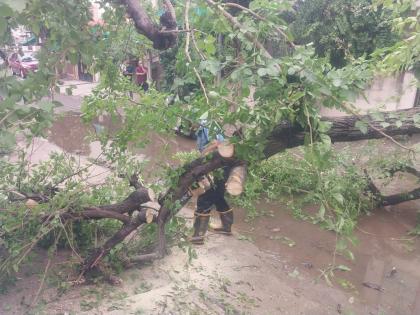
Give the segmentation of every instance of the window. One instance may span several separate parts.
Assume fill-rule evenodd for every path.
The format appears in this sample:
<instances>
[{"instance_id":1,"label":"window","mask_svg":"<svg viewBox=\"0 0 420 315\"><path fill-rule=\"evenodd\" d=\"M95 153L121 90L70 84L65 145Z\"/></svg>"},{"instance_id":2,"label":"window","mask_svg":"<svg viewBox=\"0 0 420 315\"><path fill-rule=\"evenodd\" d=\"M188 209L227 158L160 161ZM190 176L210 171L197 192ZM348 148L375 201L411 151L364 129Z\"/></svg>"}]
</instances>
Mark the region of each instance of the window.
<instances>
[{"instance_id":1,"label":"window","mask_svg":"<svg viewBox=\"0 0 420 315\"><path fill-rule=\"evenodd\" d=\"M34 61L32 57L28 56L23 56L21 60L23 62L29 62Z\"/></svg>"}]
</instances>

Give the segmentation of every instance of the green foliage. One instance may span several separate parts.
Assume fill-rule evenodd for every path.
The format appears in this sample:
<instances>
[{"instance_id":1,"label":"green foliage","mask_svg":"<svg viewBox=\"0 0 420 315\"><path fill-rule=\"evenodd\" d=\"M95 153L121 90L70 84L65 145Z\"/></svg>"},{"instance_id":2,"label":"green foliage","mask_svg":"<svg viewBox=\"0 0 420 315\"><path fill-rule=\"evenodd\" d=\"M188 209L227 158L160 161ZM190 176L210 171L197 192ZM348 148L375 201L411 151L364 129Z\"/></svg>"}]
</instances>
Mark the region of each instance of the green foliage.
<instances>
[{"instance_id":1,"label":"green foliage","mask_svg":"<svg viewBox=\"0 0 420 315\"><path fill-rule=\"evenodd\" d=\"M246 184L244 196L237 200L239 205L248 207L253 205L256 200L263 198L274 200L283 199L287 196L293 196L290 206L294 209L294 213L300 217L319 224L326 229L331 230L343 235L351 235L359 216L373 205L369 196L365 194L367 183L361 172L351 163L351 156L339 155L333 152L327 144L318 144L296 152L289 152L275 156L259 164L253 165L249 171L249 177ZM306 213L303 209L308 209L316 208L317 212L310 211ZM250 216L256 216L255 209L251 208Z\"/></svg>"},{"instance_id":2,"label":"green foliage","mask_svg":"<svg viewBox=\"0 0 420 315\"><path fill-rule=\"evenodd\" d=\"M182 152L177 152L174 156L175 159L180 161L183 165L191 162L201 156L199 151L194 151L188 152L180 151Z\"/></svg>"},{"instance_id":3,"label":"green foliage","mask_svg":"<svg viewBox=\"0 0 420 315\"><path fill-rule=\"evenodd\" d=\"M75 159L62 154L54 153L49 160L41 162L28 173L28 165L23 156L20 164L10 163L0 160L1 164L0 170L7 181L2 182L0 188L0 207L6 207L7 211L0 211L0 248L2 252L2 260L0 261L1 281L7 279L13 272L18 270L21 264L31 258L28 250L38 245L47 248L54 244L71 249L81 255L101 243L117 231L121 226L121 222L110 219L95 221L65 222L59 219L59 215L64 211L69 210L76 212L87 206L108 204L120 201L128 195L130 191L127 180L119 178L119 171L128 169L123 164L131 164L133 160L127 157L115 162L115 173L107 177L106 181L100 186L90 187L87 179L89 175L87 169L79 166ZM6 199L11 194L16 194L19 198L23 194L43 196L47 202L38 204L33 209L25 205L26 198L19 202L11 202ZM114 249L108 258L111 265L117 266L123 250L121 246Z\"/></svg>"},{"instance_id":4,"label":"green foliage","mask_svg":"<svg viewBox=\"0 0 420 315\"><path fill-rule=\"evenodd\" d=\"M390 13L393 31L400 35L400 40L393 45L382 49L378 49L374 54L379 63L377 67L383 72L388 72L413 71L418 81L420 77L420 18L420 13L417 5L415 1L407 0L397 2L378 0L373 2L377 8L382 7L386 8Z\"/></svg>"},{"instance_id":5,"label":"green foliage","mask_svg":"<svg viewBox=\"0 0 420 315\"><path fill-rule=\"evenodd\" d=\"M341 67L348 63L352 59L360 57L364 55L369 56L378 48L382 48L391 46L397 41L398 37L397 33L391 31L390 11L380 6L375 8L370 0L336 0L332 1L322 0L311 0L309 1L297 1L294 7L295 12L292 18L291 29L298 44L306 44L313 43L317 55L328 57L332 65L336 67Z\"/></svg>"}]
</instances>

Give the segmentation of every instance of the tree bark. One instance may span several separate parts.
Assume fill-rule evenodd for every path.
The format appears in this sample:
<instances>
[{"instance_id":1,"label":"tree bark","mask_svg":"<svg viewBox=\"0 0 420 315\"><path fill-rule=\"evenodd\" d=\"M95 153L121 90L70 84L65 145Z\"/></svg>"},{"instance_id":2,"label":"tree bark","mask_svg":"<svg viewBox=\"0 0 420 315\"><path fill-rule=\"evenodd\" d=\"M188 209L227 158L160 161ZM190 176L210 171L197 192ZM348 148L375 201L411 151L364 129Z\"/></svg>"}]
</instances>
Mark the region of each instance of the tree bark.
<instances>
[{"instance_id":1,"label":"tree bark","mask_svg":"<svg viewBox=\"0 0 420 315\"><path fill-rule=\"evenodd\" d=\"M376 130L377 129L382 131L389 136L404 135L408 135L420 133L420 125L416 125L415 120L415 115L420 113L420 108L414 108L383 113L384 121L377 121L370 115L364 115L359 117L353 116L323 118L322 121L331 122L331 127L326 134L330 137L332 142L347 142L368 139L377 139L385 136ZM300 126L292 124L288 122L283 122L278 125L268 137L266 146L264 152L266 157L271 156L288 148L299 146L304 144L305 130ZM359 128L355 126L356 122L361 120L368 123L366 132L362 133ZM398 128L396 122L402 120L402 125ZM384 122L390 124L385 128L381 127Z\"/></svg>"},{"instance_id":2,"label":"tree bark","mask_svg":"<svg viewBox=\"0 0 420 315\"><path fill-rule=\"evenodd\" d=\"M154 201L154 196L148 188L141 187L130 194L126 199L119 203L107 205L96 207L102 210L106 210L121 213L130 213L135 210L139 210L141 205L142 204L150 201Z\"/></svg>"},{"instance_id":3,"label":"tree bark","mask_svg":"<svg viewBox=\"0 0 420 315\"><path fill-rule=\"evenodd\" d=\"M82 274L86 273L97 265L102 258L107 255L112 248L121 242L130 234L138 228L143 222L140 220L134 220L127 224L124 224L122 228L116 233L101 247L94 250L85 260L82 266Z\"/></svg>"},{"instance_id":4,"label":"tree bark","mask_svg":"<svg viewBox=\"0 0 420 315\"><path fill-rule=\"evenodd\" d=\"M174 8L169 0L164 1L165 10L160 19L160 26L156 25L149 17L139 0L120 0L120 3L126 6L127 12L133 21L138 32L144 35L153 42L153 48L160 50L165 50L174 46L177 41L177 33L171 31L176 31L177 27Z\"/></svg>"},{"instance_id":5,"label":"tree bark","mask_svg":"<svg viewBox=\"0 0 420 315\"><path fill-rule=\"evenodd\" d=\"M419 199L420 197L420 188L414 189L408 192L399 193L390 195L383 195L374 183L372 179L369 175L366 170L364 170L365 176L368 183L367 187L367 191L371 193L374 196L378 206L389 206L398 204L404 202ZM418 177L420 177L420 172L409 166L397 169L391 171L392 175L398 171L405 172L409 173Z\"/></svg>"}]
</instances>

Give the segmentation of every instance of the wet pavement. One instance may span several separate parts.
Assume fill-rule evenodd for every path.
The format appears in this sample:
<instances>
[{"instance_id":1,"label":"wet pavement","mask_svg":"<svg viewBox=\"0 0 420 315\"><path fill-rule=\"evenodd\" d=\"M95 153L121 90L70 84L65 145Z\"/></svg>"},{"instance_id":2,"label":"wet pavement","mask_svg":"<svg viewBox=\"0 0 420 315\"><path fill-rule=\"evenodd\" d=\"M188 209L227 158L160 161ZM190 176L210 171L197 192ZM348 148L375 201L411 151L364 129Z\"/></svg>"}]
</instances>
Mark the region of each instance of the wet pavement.
<instances>
[{"instance_id":1,"label":"wet pavement","mask_svg":"<svg viewBox=\"0 0 420 315\"><path fill-rule=\"evenodd\" d=\"M336 270L330 279L334 286L356 299L357 303L364 304L387 314L398 315L420 314L420 254L420 243L417 238L408 236L407 232L413 229L416 223L416 217L420 202L412 201L397 206L374 210L370 215L362 216L354 235L357 239L357 245L349 247L356 259L352 260L335 251L336 237L335 233L322 230L319 226L300 220L294 219L290 212L280 203L259 203L258 208L268 214L246 223L243 211L237 212L237 222L236 227L239 233L246 236L259 248L264 251L283 256L288 263L300 273L305 273L317 281L325 281L320 278L321 272L326 270L330 264L349 266L350 271L344 271ZM381 288L373 289L362 284L375 284Z\"/></svg>"}]
</instances>

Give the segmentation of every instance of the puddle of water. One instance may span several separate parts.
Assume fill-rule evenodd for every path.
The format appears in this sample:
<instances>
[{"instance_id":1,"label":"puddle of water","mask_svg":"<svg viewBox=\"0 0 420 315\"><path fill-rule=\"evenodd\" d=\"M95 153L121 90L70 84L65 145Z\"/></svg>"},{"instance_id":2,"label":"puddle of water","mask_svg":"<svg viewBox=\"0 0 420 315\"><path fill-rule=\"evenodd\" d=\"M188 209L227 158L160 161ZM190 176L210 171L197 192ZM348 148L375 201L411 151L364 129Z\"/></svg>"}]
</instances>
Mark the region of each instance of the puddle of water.
<instances>
[{"instance_id":1,"label":"puddle of water","mask_svg":"<svg viewBox=\"0 0 420 315\"><path fill-rule=\"evenodd\" d=\"M98 132L105 130L111 134L115 133L117 129L121 126L121 122L113 120L109 117L101 117L88 124L82 122L79 114L75 113L68 113L57 118L50 130L48 140L68 152L91 156L97 156L101 151L98 141L91 141L92 137ZM148 143L144 148L139 149L131 146L132 153L144 155L149 158L152 168L160 164L176 164L172 157L175 153L181 151L192 151L195 147L195 141L181 136L163 137L157 134L149 134Z\"/></svg>"},{"instance_id":2,"label":"puddle of water","mask_svg":"<svg viewBox=\"0 0 420 315\"><path fill-rule=\"evenodd\" d=\"M352 271L335 271L332 280L335 286L355 295L361 302L376 306L380 306L390 314L420 314L420 271L418 267L420 263L420 242L416 239L411 239L406 233L415 226L418 202L409 202L387 209L377 209L369 216L362 216L355 234L360 243L351 249L355 256L354 262L340 255L336 255L336 265L347 265ZM327 268L333 261L336 239L336 235L332 232L321 230L319 226L293 218L290 213L278 204L261 202L258 206L272 215L260 217L251 222L244 222L245 216L244 211L237 211L235 227L239 233L250 237L261 250L268 251L279 255L296 267L301 272L307 273L315 279L319 278L322 269ZM381 292L364 286L362 282L368 282L380 285L385 290ZM396 273L391 276L390 272L395 267ZM340 286L339 281L348 288Z\"/></svg>"}]
</instances>

